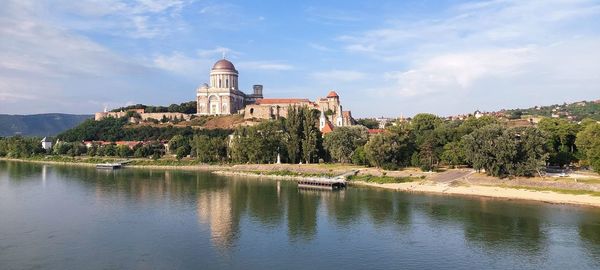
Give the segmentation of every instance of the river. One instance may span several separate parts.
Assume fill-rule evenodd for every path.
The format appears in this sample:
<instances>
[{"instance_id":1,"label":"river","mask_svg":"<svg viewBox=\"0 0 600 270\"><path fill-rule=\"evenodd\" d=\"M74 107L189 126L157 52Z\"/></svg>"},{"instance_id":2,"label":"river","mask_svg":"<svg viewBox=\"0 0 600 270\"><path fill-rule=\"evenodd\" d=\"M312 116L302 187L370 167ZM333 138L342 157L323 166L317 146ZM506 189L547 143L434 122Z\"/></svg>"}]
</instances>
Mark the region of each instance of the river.
<instances>
[{"instance_id":1,"label":"river","mask_svg":"<svg viewBox=\"0 0 600 270\"><path fill-rule=\"evenodd\" d=\"M88 168L0 161L0 269L346 269L600 269L600 209L519 201L507 201L483 198L412 194L377 189L352 187L336 192L298 190L295 182L215 175L205 172L132 169L105 171Z\"/></svg>"}]
</instances>

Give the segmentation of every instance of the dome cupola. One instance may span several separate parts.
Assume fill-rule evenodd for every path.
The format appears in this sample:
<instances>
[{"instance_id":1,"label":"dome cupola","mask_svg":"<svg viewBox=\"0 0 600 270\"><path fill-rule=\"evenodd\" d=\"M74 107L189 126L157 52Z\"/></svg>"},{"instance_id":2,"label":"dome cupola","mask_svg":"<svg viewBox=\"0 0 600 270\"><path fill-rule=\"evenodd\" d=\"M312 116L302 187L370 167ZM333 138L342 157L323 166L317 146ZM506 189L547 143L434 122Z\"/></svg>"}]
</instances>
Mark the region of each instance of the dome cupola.
<instances>
[{"instance_id":1,"label":"dome cupola","mask_svg":"<svg viewBox=\"0 0 600 270\"><path fill-rule=\"evenodd\" d=\"M214 64L212 70L226 70L235 71L237 72L234 65L229 61L225 59L221 59Z\"/></svg>"}]
</instances>

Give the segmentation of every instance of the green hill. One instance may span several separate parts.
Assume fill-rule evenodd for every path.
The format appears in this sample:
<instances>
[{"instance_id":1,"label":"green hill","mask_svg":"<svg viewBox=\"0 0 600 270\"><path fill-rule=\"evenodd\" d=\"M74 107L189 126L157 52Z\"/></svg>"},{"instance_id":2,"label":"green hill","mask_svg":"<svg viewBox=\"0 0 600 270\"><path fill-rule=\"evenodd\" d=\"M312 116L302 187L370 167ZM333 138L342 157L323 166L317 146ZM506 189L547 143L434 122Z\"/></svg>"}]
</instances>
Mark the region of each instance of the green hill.
<instances>
[{"instance_id":1,"label":"green hill","mask_svg":"<svg viewBox=\"0 0 600 270\"><path fill-rule=\"evenodd\" d=\"M584 101L551 105L547 106L540 106L524 109L513 109L500 111L511 118L516 119L521 117L521 115L527 115L549 117L567 118L568 120L579 121L586 118L590 118L600 122L600 100L595 101Z\"/></svg>"},{"instance_id":2,"label":"green hill","mask_svg":"<svg viewBox=\"0 0 600 270\"><path fill-rule=\"evenodd\" d=\"M72 128L78 125L87 119L93 118L93 115L77 115L69 114L51 113L49 114L21 115L14 115L0 114L0 136L12 136L16 135L31 136L53 136L64 131Z\"/></svg>"}]
</instances>

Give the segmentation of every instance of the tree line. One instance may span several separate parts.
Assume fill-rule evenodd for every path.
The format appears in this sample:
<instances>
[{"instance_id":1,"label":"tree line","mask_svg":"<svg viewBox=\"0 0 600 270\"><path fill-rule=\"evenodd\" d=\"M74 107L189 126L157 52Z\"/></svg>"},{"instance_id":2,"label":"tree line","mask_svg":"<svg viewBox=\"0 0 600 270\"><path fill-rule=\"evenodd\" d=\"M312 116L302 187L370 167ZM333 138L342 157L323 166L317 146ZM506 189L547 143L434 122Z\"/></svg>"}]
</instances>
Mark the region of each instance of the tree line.
<instances>
[{"instance_id":1,"label":"tree line","mask_svg":"<svg viewBox=\"0 0 600 270\"><path fill-rule=\"evenodd\" d=\"M434 170L442 166L468 166L494 176L536 176L544 166L565 166L573 164L590 167L600 173L600 124L592 120L586 120L576 123L562 119L545 118L534 127L511 127L506 122L490 116L449 121L431 114L418 114L409 121L398 122L388 127L382 133L370 134L365 126L338 127L324 136L318 130L319 111L313 109L290 107L286 118L262 122L252 126L241 126L232 131L224 130L199 130L188 128L125 127L127 119L108 118L101 121L87 122L58 136L65 142L56 145L50 154L67 155L158 157L168 153L180 159L188 156L201 162L260 163L273 163L279 160L285 163L310 163L325 162L350 163L392 169L414 166L426 170ZM0 156L25 157L45 153L39 146L39 141L30 138L13 137L0 139ZM87 148L80 143L85 140L135 140L156 142L141 144L131 149L126 146L97 145Z\"/></svg>"},{"instance_id":2,"label":"tree line","mask_svg":"<svg viewBox=\"0 0 600 270\"><path fill-rule=\"evenodd\" d=\"M172 104L168 106L154 106L139 104L122 107L116 109L110 110L113 112L126 111L134 109L144 109L146 113L154 113L171 112L175 112L189 114L195 114L197 111L197 101L191 101L190 102L186 102L179 104Z\"/></svg>"}]
</instances>

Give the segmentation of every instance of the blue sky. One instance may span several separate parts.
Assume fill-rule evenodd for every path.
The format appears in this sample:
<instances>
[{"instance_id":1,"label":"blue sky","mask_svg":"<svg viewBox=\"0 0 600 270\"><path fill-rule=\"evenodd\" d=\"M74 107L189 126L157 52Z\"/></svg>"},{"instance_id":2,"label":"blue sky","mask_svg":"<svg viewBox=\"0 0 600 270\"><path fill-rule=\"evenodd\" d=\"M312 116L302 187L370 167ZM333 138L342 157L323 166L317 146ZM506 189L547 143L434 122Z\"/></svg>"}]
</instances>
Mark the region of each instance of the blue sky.
<instances>
[{"instance_id":1,"label":"blue sky","mask_svg":"<svg viewBox=\"0 0 600 270\"><path fill-rule=\"evenodd\" d=\"M126 1L61 0L49 1L5 0L0 3L0 113L23 114L52 112L89 113L134 103L165 105L193 100L196 87L207 81L210 67L224 52L240 72L240 87L248 93L253 84L263 84L265 97L298 97L315 99L334 89L340 94L344 109L351 109L355 117L414 115L421 112L449 115L482 110L496 110L600 98L600 1L594 0L390 1L258 1L152 0Z\"/></svg>"}]
</instances>

